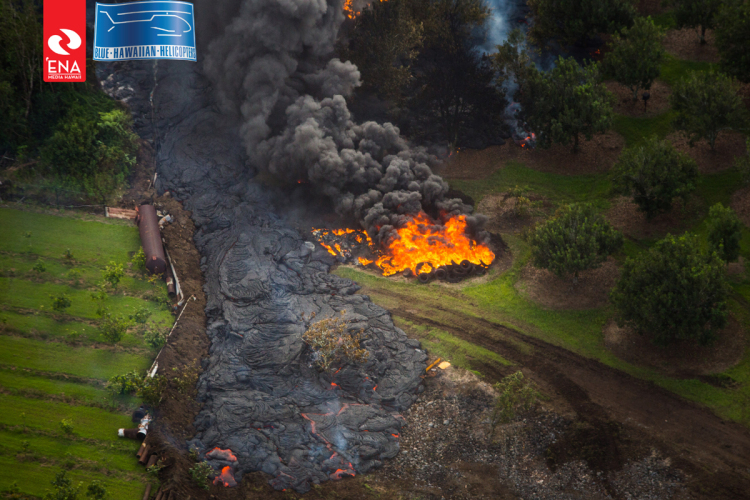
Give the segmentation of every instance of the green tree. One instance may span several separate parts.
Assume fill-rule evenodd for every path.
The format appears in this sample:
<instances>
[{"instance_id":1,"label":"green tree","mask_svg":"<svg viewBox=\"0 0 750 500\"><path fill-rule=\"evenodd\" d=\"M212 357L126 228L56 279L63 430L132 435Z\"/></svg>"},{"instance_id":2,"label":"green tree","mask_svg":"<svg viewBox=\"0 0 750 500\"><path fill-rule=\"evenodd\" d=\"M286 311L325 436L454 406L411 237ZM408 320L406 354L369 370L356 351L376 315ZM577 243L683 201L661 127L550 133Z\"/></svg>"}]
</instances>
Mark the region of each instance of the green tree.
<instances>
[{"instance_id":1,"label":"green tree","mask_svg":"<svg viewBox=\"0 0 750 500\"><path fill-rule=\"evenodd\" d=\"M716 16L715 42L720 55L720 66L723 71L745 83L750 82L750 54L747 53L750 46L750 3L746 0L723 0Z\"/></svg>"},{"instance_id":2,"label":"green tree","mask_svg":"<svg viewBox=\"0 0 750 500\"><path fill-rule=\"evenodd\" d=\"M99 325L100 332L105 339L112 344L118 344L131 325L131 322L127 319L121 316L105 312Z\"/></svg>"},{"instance_id":3,"label":"green tree","mask_svg":"<svg viewBox=\"0 0 750 500\"><path fill-rule=\"evenodd\" d=\"M701 44L706 44L705 34L707 29L713 29L715 26L715 18L723 1L720 0L673 0L674 16L676 23L676 28L680 29L685 28L697 28L699 39Z\"/></svg>"},{"instance_id":4,"label":"green tree","mask_svg":"<svg viewBox=\"0 0 750 500\"><path fill-rule=\"evenodd\" d=\"M635 9L631 1L625 0L529 0L528 5L531 11L533 23L529 31L531 38L538 42L544 42L551 38L555 38L567 43L574 43L601 33L613 33L620 29L631 25L635 16Z\"/></svg>"},{"instance_id":5,"label":"green tree","mask_svg":"<svg viewBox=\"0 0 750 500\"><path fill-rule=\"evenodd\" d=\"M646 18L638 17L631 28L623 28L620 33L612 36L611 51L606 54L604 61L605 70L613 76L616 81L629 88L633 94L633 98L636 102L639 89L649 90L653 82L660 74L660 69L665 53L662 43L664 36L663 30L654 24L650 17Z\"/></svg>"},{"instance_id":6,"label":"green tree","mask_svg":"<svg viewBox=\"0 0 750 500\"><path fill-rule=\"evenodd\" d=\"M529 241L531 246L534 265L547 269L561 277L570 274L574 274L574 283L577 283L578 275L580 271L597 267L612 253L622 246L623 238L621 233L613 229L603 216L597 213L591 205L585 204L566 205L559 209L554 218L539 226L531 235Z\"/></svg>"},{"instance_id":7,"label":"green tree","mask_svg":"<svg viewBox=\"0 0 750 500\"><path fill-rule=\"evenodd\" d=\"M116 289L120 281L124 276L123 265L111 261L108 266L106 266L103 272L103 279Z\"/></svg>"},{"instance_id":8,"label":"green tree","mask_svg":"<svg viewBox=\"0 0 750 500\"><path fill-rule=\"evenodd\" d=\"M670 100L671 105L676 113L675 128L683 131L689 135L691 145L701 139L706 139L710 146L711 150L715 150L715 142L721 130L735 130L743 127L746 122L743 102L738 93L739 85L734 79L721 73L713 72L692 72L687 78L680 81L674 88Z\"/></svg>"},{"instance_id":9,"label":"green tree","mask_svg":"<svg viewBox=\"0 0 750 500\"><path fill-rule=\"evenodd\" d=\"M703 344L708 343L726 323L726 300L728 293L724 263L715 252L703 251L696 235L687 234L679 237L669 235L636 258L628 258L623 266L620 279L611 293L611 299L617 310L617 325L631 327L638 333L650 336L655 344L665 345L677 340L696 339Z\"/></svg>"},{"instance_id":10,"label":"green tree","mask_svg":"<svg viewBox=\"0 0 750 500\"><path fill-rule=\"evenodd\" d=\"M614 191L632 197L633 200L649 219L659 213L670 209L674 198L679 197L685 199L695 189L698 175L697 166L691 158L675 150L671 144L653 137L642 145L629 148L623 151L611 174Z\"/></svg>"},{"instance_id":11,"label":"green tree","mask_svg":"<svg viewBox=\"0 0 750 500\"><path fill-rule=\"evenodd\" d=\"M71 301L68 295L64 293L57 295L49 295L52 300L52 309L58 312L63 312L71 306Z\"/></svg>"},{"instance_id":12,"label":"green tree","mask_svg":"<svg viewBox=\"0 0 750 500\"><path fill-rule=\"evenodd\" d=\"M94 500L104 500L108 498L108 492L105 486L98 480L94 480L88 485L86 495Z\"/></svg>"},{"instance_id":13,"label":"green tree","mask_svg":"<svg viewBox=\"0 0 750 500\"><path fill-rule=\"evenodd\" d=\"M711 247L726 263L738 260L740 250L741 232L742 224L732 209L728 207L724 207L720 202L710 208L708 222L708 240Z\"/></svg>"},{"instance_id":14,"label":"green tree","mask_svg":"<svg viewBox=\"0 0 750 500\"><path fill-rule=\"evenodd\" d=\"M373 2L355 18L355 24L348 38L348 43L342 47L342 59L352 61L361 72L364 88L387 98L400 101L404 88L412 77L411 63L418 55L424 40L424 32L423 23L411 13L410 0L391 0L387 2Z\"/></svg>"},{"instance_id":15,"label":"green tree","mask_svg":"<svg viewBox=\"0 0 750 500\"><path fill-rule=\"evenodd\" d=\"M600 83L599 67L591 62L581 66L572 58L559 57L554 69L547 73L542 73L530 67L521 86L528 91L521 101L524 106L523 113L530 128L537 133L537 146L548 147L554 143L566 145L573 143L573 152L577 152L581 134L589 141L595 133L605 132L612 125L614 96Z\"/></svg>"},{"instance_id":16,"label":"green tree","mask_svg":"<svg viewBox=\"0 0 750 500\"><path fill-rule=\"evenodd\" d=\"M505 377L499 382L495 384L494 388L497 394L492 412L490 416L490 425L489 440L491 441L498 426L512 422L519 411L527 411L534 405L538 394L533 387L524 377L522 371L518 371Z\"/></svg>"},{"instance_id":17,"label":"green tree","mask_svg":"<svg viewBox=\"0 0 750 500\"><path fill-rule=\"evenodd\" d=\"M44 497L44 500L77 500L79 492L81 488L81 482L77 486L73 486L72 480L67 477L67 471L64 470L57 473L54 480L50 481L54 488L53 492L48 490Z\"/></svg>"},{"instance_id":18,"label":"green tree","mask_svg":"<svg viewBox=\"0 0 750 500\"><path fill-rule=\"evenodd\" d=\"M192 481L198 486L208 491L210 487L209 476L214 473L213 468L206 462L199 462L194 465L189 471Z\"/></svg>"}]
</instances>

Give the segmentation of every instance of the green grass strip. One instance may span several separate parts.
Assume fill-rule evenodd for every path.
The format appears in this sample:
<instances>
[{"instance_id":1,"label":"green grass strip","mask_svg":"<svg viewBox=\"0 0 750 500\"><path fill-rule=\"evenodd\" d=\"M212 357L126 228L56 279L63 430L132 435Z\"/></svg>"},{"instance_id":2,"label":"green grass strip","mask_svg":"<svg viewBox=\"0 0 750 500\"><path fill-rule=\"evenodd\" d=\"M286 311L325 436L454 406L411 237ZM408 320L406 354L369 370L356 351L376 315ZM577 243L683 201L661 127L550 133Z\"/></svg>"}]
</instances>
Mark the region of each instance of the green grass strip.
<instances>
[{"instance_id":1,"label":"green grass strip","mask_svg":"<svg viewBox=\"0 0 750 500\"><path fill-rule=\"evenodd\" d=\"M20 462L12 457L0 456L0 491L7 489L16 481L20 491L25 494L40 497L44 496L45 492L52 489L51 482L57 473L62 470L59 466L43 467L33 462ZM132 480L128 481L112 478L88 471L71 471L68 475L76 484L81 480L85 488L93 479L98 479L105 485L112 500L131 500L141 498L145 489L145 483L141 480ZM84 490L81 495L86 495Z\"/></svg>"},{"instance_id":2,"label":"green grass strip","mask_svg":"<svg viewBox=\"0 0 750 500\"><path fill-rule=\"evenodd\" d=\"M0 404L4 410L0 414L0 423L10 426L25 426L34 429L61 434L60 421L66 419L72 420L74 437L93 439L100 441L114 442L119 440L120 446L127 441L117 436L117 428L128 428L134 426L127 415L114 413L103 409L84 406L76 406L63 403L36 400L10 395L0 394ZM137 449L137 443L133 441L133 450Z\"/></svg>"},{"instance_id":3,"label":"green grass strip","mask_svg":"<svg viewBox=\"0 0 750 500\"><path fill-rule=\"evenodd\" d=\"M644 118L619 115L615 115L613 129L625 138L626 144L629 147L638 145L652 136L656 136L662 139L672 131L672 122L676 113L668 111L664 113L656 116Z\"/></svg>"},{"instance_id":4,"label":"green grass strip","mask_svg":"<svg viewBox=\"0 0 750 500\"><path fill-rule=\"evenodd\" d=\"M81 377L107 380L115 375L124 373L134 369L145 370L151 365L151 360L145 356L123 352L118 352L108 349L95 349L84 347L71 347L61 343L47 342L30 339L0 335L0 364L9 365L41 371L62 373Z\"/></svg>"},{"instance_id":5,"label":"green grass strip","mask_svg":"<svg viewBox=\"0 0 750 500\"><path fill-rule=\"evenodd\" d=\"M478 203L486 194L507 192L511 188L517 186L528 186L530 191L547 197L554 201L565 202L578 202L600 200L607 197L611 185L605 174L593 175L565 175L542 172L531 169L516 161L510 161L485 179L473 180L450 180L451 186L460 190L470 196Z\"/></svg>"},{"instance_id":6,"label":"green grass strip","mask_svg":"<svg viewBox=\"0 0 750 500\"><path fill-rule=\"evenodd\" d=\"M0 250L18 253L28 252L59 259L69 247L73 253L75 259L103 266L112 261L123 263L129 260L129 253L137 250L141 244L137 227L108 224L65 217L0 208L0 219L3 223L0 227ZM32 233L30 237L24 236L28 232Z\"/></svg>"},{"instance_id":7,"label":"green grass strip","mask_svg":"<svg viewBox=\"0 0 750 500\"><path fill-rule=\"evenodd\" d=\"M681 80L689 76L690 72L709 72L717 66L707 62L690 61L679 59L670 54L666 54L665 58L660 70L660 79L669 85L674 86ZM698 37L696 33L696 45L698 44L697 39Z\"/></svg>"}]
</instances>

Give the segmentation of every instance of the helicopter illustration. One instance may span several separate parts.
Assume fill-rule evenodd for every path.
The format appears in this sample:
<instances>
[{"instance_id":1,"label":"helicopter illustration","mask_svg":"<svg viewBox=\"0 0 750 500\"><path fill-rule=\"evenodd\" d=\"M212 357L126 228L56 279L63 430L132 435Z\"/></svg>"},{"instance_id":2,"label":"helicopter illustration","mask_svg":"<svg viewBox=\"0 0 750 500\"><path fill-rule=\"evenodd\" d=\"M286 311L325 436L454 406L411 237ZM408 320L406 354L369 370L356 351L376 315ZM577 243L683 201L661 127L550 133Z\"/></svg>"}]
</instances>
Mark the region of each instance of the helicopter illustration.
<instances>
[{"instance_id":1,"label":"helicopter illustration","mask_svg":"<svg viewBox=\"0 0 750 500\"><path fill-rule=\"evenodd\" d=\"M146 14L148 17L141 19L126 19L115 21L107 10L101 10L100 13L104 14L112 25L106 32L110 32L119 26L134 23L151 23L150 29L158 30L157 36L180 37L184 34L191 32L192 28L191 24L178 14L190 14L186 12L162 10L142 11L116 13L115 16L130 16L142 14Z\"/></svg>"}]
</instances>

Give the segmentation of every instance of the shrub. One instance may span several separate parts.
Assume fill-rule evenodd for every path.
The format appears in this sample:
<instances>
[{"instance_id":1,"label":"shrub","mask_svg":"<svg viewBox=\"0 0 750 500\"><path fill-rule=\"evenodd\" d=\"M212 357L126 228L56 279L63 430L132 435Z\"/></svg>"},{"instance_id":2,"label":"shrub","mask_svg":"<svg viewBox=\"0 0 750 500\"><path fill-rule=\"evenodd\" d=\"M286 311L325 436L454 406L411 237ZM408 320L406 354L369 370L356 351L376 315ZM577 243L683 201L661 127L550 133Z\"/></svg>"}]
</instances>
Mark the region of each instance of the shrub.
<instances>
[{"instance_id":1,"label":"shrub","mask_svg":"<svg viewBox=\"0 0 750 500\"><path fill-rule=\"evenodd\" d=\"M314 362L321 371L328 371L334 363L345 362L356 362L363 363L367 360L369 352L360 348L360 341L363 330L351 335L348 330L349 322L342 317L346 312L342 310L339 317L326 318L311 325L302 336L302 340L311 348Z\"/></svg>"},{"instance_id":2,"label":"shrub","mask_svg":"<svg viewBox=\"0 0 750 500\"><path fill-rule=\"evenodd\" d=\"M137 309L134 314L130 315L129 319L133 321L137 324L145 324L151 315L153 313L146 307L144 306Z\"/></svg>"},{"instance_id":3,"label":"shrub","mask_svg":"<svg viewBox=\"0 0 750 500\"><path fill-rule=\"evenodd\" d=\"M695 189L698 175L697 166L693 160L674 149L672 145L666 141L661 141L654 137L642 145L629 148L623 151L611 174L614 191L630 196L649 219L658 213L668 211L671 207L674 198L681 197L686 200L688 195Z\"/></svg>"},{"instance_id":4,"label":"shrub","mask_svg":"<svg viewBox=\"0 0 750 500\"><path fill-rule=\"evenodd\" d=\"M138 394L144 402L150 406L155 407L161 402L162 396L167 387L168 381L163 375L156 375L153 377L146 377L143 381L139 389Z\"/></svg>"},{"instance_id":5,"label":"shrub","mask_svg":"<svg viewBox=\"0 0 750 500\"><path fill-rule=\"evenodd\" d=\"M108 496L108 492L102 483L98 480L94 480L88 485L87 490L86 496L91 498L94 500L105 500Z\"/></svg>"},{"instance_id":6,"label":"shrub","mask_svg":"<svg viewBox=\"0 0 750 500\"><path fill-rule=\"evenodd\" d=\"M612 50L605 55L604 64L606 70L616 81L629 88L633 94L633 98L636 102L639 89L649 90L653 82L660 75L660 68L665 52L662 43L664 36L663 30L656 26L650 18L636 18L633 28L623 28L620 34L614 35L611 44Z\"/></svg>"},{"instance_id":7,"label":"shrub","mask_svg":"<svg viewBox=\"0 0 750 500\"><path fill-rule=\"evenodd\" d=\"M135 370L124 374L111 377L106 385L107 390L113 395L118 395L133 394L139 391L142 385L144 377Z\"/></svg>"},{"instance_id":8,"label":"shrub","mask_svg":"<svg viewBox=\"0 0 750 500\"><path fill-rule=\"evenodd\" d=\"M44 273L46 270L46 264L44 260L42 259L38 259L34 265L32 269L37 272L40 273Z\"/></svg>"},{"instance_id":9,"label":"shrub","mask_svg":"<svg viewBox=\"0 0 750 500\"><path fill-rule=\"evenodd\" d=\"M131 260L134 269L139 271L143 271L147 268L145 267L146 261L146 257L143 248L139 248L137 252L133 256Z\"/></svg>"},{"instance_id":10,"label":"shrub","mask_svg":"<svg viewBox=\"0 0 750 500\"><path fill-rule=\"evenodd\" d=\"M715 19L716 28L715 33L715 43L720 55L720 65L722 70L744 82L750 82L750 60L747 49L750 38L750 2L739 0L723 0Z\"/></svg>"},{"instance_id":11,"label":"shrub","mask_svg":"<svg viewBox=\"0 0 750 500\"><path fill-rule=\"evenodd\" d=\"M49 295L52 300L52 308L57 312L62 312L71 306L71 300L65 293L58 295Z\"/></svg>"},{"instance_id":12,"label":"shrub","mask_svg":"<svg viewBox=\"0 0 750 500\"><path fill-rule=\"evenodd\" d=\"M537 393L529 382L525 381L522 371L518 371L505 377L499 382L496 383L494 387L498 394L495 400L492 412L490 416L490 429L489 438L491 441L498 425L510 423L515 419L518 411L528 411L535 402L537 398Z\"/></svg>"},{"instance_id":13,"label":"shrub","mask_svg":"<svg viewBox=\"0 0 750 500\"><path fill-rule=\"evenodd\" d=\"M562 207L556 214L554 218L536 228L529 241L532 248L532 257L535 265L549 270L559 276L574 274L574 284L577 280L579 271L597 267L613 252L620 248L623 243L622 235L617 231L590 205L575 204Z\"/></svg>"},{"instance_id":14,"label":"shrub","mask_svg":"<svg viewBox=\"0 0 750 500\"><path fill-rule=\"evenodd\" d=\"M74 256L70 248L68 248L64 251L63 256L64 258L69 261L73 261L74 260Z\"/></svg>"},{"instance_id":15,"label":"shrub","mask_svg":"<svg viewBox=\"0 0 750 500\"><path fill-rule=\"evenodd\" d=\"M122 338L127 331L131 324L129 320L119 315L115 316L107 311L105 311L100 322L99 327L100 332L107 341L113 344L120 342Z\"/></svg>"},{"instance_id":16,"label":"shrub","mask_svg":"<svg viewBox=\"0 0 750 500\"><path fill-rule=\"evenodd\" d=\"M739 85L734 79L723 74L714 72L693 72L687 78L680 81L674 88L670 100L671 105L676 113L674 124L677 129L685 132L689 137L691 147L697 140L707 139L711 150L715 150L715 143L719 133L723 130L734 130L742 128L746 121L742 99L738 93Z\"/></svg>"},{"instance_id":17,"label":"shrub","mask_svg":"<svg viewBox=\"0 0 750 500\"><path fill-rule=\"evenodd\" d=\"M67 471L64 470L56 474L55 479L51 481L55 491L50 491L48 490L44 497L44 500L77 500L79 492L83 484L81 483L74 487L71 479L67 478Z\"/></svg>"},{"instance_id":18,"label":"shrub","mask_svg":"<svg viewBox=\"0 0 750 500\"><path fill-rule=\"evenodd\" d=\"M91 293L91 298L95 303L97 305L96 314L101 317L105 315L107 311L107 307L105 305L109 297L106 291L106 284L102 282L96 285L96 291Z\"/></svg>"},{"instance_id":19,"label":"shrub","mask_svg":"<svg viewBox=\"0 0 750 500\"><path fill-rule=\"evenodd\" d=\"M558 38L568 43L579 41L593 36L600 33L612 33L620 29L631 25L635 14L635 10L631 2L624 0L529 0L528 4L534 21L530 30L531 36L538 41L544 41L549 38Z\"/></svg>"},{"instance_id":20,"label":"shrub","mask_svg":"<svg viewBox=\"0 0 750 500\"><path fill-rule=\"evenodd\" d=\"M189 471L192 481L198 486L206 490L209 490L209 479L212 474L214 474L213 468L206 462L199 462L194 465Z\"/></svg>"},{"instance_id":21,"label":"shrub","mask_svg":"<svg viewBox=\"0 0 750 500\"><path fill-rule=\"evenodd\" d=\"M706 44L705 34L707 29L713 29L715 26L715 18L721 5L721 0L674 0L673 3L675 7L674 14L677 29L681 29L686 27L693 28L697 28L699 39L701 44Z\"/></svg>"},{"instance_id":22,"label":"shrub","mask_svg":"<svg viewBox=\"0 0 750 500\"><path fill-rule=\"evenodd\" d=\"M155 350L159 350L166 344L168 331L164 325L151 323L147 328L144 334L144 339L145 343Z\"/></svg>"},{"instance_id":23,"label":"shrub","mask_svg":"<svg viewBox=\"0 0 750 500\"><path fill-rule=\"evenodd\" d=\"M186 395L190 395L194 393L200 372L200 366L196 360L192 360L194 361L179 368L176 367L172 369L175 376L171 379L180 394Z\"/></svg>"},{"instance_id":24,"label":"shrub","mask_svg":"<svg viewBox=\"0 0 750 500\"><path fill-rule=\"evenodd\" d=\"M62 419L59 423L61 429L66 435L70 435L73 434L74 427L73 425L73 421L69 419Z\"/></svg>"},{"instance_id":25,"label":"shrub","mask_svg":"<svg viewBox=\"0 0 750 500\"><path fill-rule=\"evenodd\" d=\"M106 266L103 272L103 279L108 283L115 289L124 275L123 265L111 261L108 266Z\"/></svg>"},{"instance_id":26,"label":"shrub","mask_svg":"<svg viewBox=\"0 0 750 500\"><path fill-rule=\"evenodd\" d=\"M618 325L631 327L638 333L651 336L654 343L664 345L683 339L696 339L703 344L708 343L719 329L723 328L726 323L726 300L728 293L724 264L716 253L702 250L696 235L687 234L679 237L668 235L647 252L642 253L636 259L628 258L623 266L620 279L611 293L611 299L617 310L616 318Z\"/></svg>"},{"instance_id":27,"label":"shrub","mask_svg":"<svg viewBox=\"0 0 750 500\"><path fill-rule=\"evenodd\" d=\"M738 260L740 250L741 232L742 224L732 209L728 207L724 207L720 202L710 208L708 222L708 241L714 251L726 262L732 262Z\"/></svg>"}]
</instances>

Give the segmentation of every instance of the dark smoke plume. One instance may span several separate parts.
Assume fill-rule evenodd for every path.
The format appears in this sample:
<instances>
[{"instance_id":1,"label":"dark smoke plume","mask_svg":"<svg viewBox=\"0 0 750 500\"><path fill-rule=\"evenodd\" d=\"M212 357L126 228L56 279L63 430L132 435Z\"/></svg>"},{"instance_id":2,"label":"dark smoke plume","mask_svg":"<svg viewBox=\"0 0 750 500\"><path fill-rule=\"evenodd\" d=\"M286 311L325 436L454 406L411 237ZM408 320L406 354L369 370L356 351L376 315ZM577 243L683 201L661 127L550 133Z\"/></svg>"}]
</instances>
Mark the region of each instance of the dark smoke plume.
<instances>
[{"instance_id":1,"label":"dark smoke plume","mask_svg":"<svg viewBox=\"0 0 750 500\"><path fill-rule=\"evenodd\" d=\"M209 42L203 51L205 72L218 92L223 113L236 113L242 122L241 135L250 163L256 168L268 171L291 182L306 180L316 189L332 199L338 214L355 217L377 242L384 243L407 217L422 210L437 218L470 213L473 208L456 199L446 199L447 184L431 170L439 160L421 147L411 147L393 124L369 122L358 124L353 121L344 98L362 83L356 66L333 57L334 42L344 17L341 0L214 0L196 32ZM484 240L487 234L481 229L487 219L482 215L466 217L474 237Z\"/></svg>"}]
</instances>

